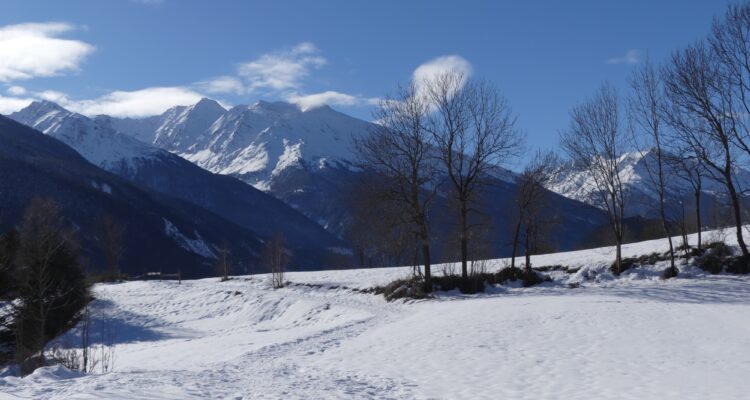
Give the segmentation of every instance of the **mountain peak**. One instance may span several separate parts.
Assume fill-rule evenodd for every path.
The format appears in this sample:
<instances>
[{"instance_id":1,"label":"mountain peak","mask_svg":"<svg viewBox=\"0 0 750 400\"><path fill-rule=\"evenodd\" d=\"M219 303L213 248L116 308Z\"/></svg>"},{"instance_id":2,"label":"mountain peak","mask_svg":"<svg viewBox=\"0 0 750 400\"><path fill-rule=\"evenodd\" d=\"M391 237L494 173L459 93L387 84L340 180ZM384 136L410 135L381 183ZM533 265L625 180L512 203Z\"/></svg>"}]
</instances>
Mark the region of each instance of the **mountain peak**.
<instances>
[{"instance_id":1,"label":"mountain peak","mask_svg":"<svg viewBox=\"0 0 750 400\"><path fill-rule=\"evenodd\" d=\"M200 99L197 103L192 106L193 110L204 110L202 109L213 111L221 112L225 112L226 110L222 105L215 100L205 97Z\"/></svg>"},{"instance_id":2,"label":"mountain peak","mask_svg":"<svg viewBox=\"0 0 750 400\"><path fill-rule=\"evenodd\" d=\"M26 107L19 111L19 113L28 112L38 112L59 111L68 112L68 110L56 103L51 101L45 100L41 100L39 101L34 101Z\"/></svg>"},{"instance_id":3,"label":"mountain peak","mask_svg":"<svg viewBox=\"0 0 750 400\"><path fill-rule=\"evenodd\" d=\"M249 107L249 108L253 110L274 112L279 113L297 113L301 111L298 105L281 101L275 101L271 102L263 100L259 100Z\"/></svg>"}]
</instances>

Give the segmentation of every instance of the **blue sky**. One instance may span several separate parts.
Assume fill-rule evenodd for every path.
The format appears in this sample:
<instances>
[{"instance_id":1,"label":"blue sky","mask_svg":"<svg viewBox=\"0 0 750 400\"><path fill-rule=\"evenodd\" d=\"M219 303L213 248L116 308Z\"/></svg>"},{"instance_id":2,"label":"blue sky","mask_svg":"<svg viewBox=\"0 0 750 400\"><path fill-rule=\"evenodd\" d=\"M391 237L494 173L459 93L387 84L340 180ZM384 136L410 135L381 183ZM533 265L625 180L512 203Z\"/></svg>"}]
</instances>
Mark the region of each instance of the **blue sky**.
<instances>
[{"instance_id":1,"label":"blue sky","mask_svg":"<svg viewBox=\"0 0 750 400\"><path fill-rule=\"evenodd\" d=\"M214 98L227 105L248 104L260 99L296 101L306 107L325 102L348 114L369 120L373 101L393 90L397 83L408 83L420 65L423 72L446 66L465 68L474 76L493 80L503 91L519 117L519 127L526 131L530 148L556 146L558 130L568 125L568 109L607 79L624 90L628 72L648 54L658 63L675 50L706 35L713 16L722 14L729 1L719 0L689 1L593 1L300 1L86 0L55 1L5 0L0 15L0 113L9 113L35 99L46 98L85 114L103 113L136 117L158 113L172 105L193 103L202 96Z\"/></svg>"}]
</instances>

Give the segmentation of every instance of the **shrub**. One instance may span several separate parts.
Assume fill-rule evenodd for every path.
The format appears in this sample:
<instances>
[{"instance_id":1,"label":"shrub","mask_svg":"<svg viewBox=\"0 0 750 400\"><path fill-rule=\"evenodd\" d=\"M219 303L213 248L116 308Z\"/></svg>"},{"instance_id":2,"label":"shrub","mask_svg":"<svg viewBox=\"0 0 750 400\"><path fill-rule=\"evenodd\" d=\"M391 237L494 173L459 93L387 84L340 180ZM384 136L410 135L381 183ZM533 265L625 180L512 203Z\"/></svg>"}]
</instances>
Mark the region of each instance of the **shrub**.
<instances>
[{"instance_id":1,"label":"shrub","mask_svg":"<svg viewBox=\"0 0 750 400\"><path fill-rule=\"evenodd\" d=\"M724 259L712 253L709 253L701 257L696 260L696 265L700 268L712 274L717 274L722 272L722 268L724 264Z\"/></svg>"},{"instance_id":2,"label":"shrub","mask_svg":"<svg viewBox=\"0 0 750 400\"><path fill-rule=\"evenodd\" d=\"M633 267L640 266L638 259L634 258L622 258L619 270L617 269L617 265L616 261L611 264L609 268L610 272L615 275L619 275L629 269Z\"/></svg>"},{"instance_id":3,"label":"shrub","mask_svg":"<svg viewBox=\"0 0 750 400\"><path fill-rule=\"evenodd\" d=\"M713 242L705 245L706 251L717 257L722 258L732 256L732 252L730 247L723 242Z\"/></svg>"},{"instance_id":4,"label":"shrub","mask_svg":"<svg viewBox=\"0 0 750 400\"><path fill-rule=\"evenodd\" d=\"M735 274L746 274L750 273L750 257L746 256L740 256L732 259L728 263L726 268L727 272Z\"/></svg>"},{"instance_id":5,"label":"shrub","mask_svg":"<svg viewBox=\"0 0 750 400\"><path fill-rule=\"evenodd\" d=\"M422 299L428 297L428 293L424 289L424 282L419 276L406 279L400 279L392 282L384 286L378 286L373 289L374 294L381 294L385 297L387 301L391 301L399 299L409 298L414 299Z\"/></svg>"},{"instance_id":6,"label":"shrub","mask_svg":"<svg viewBox=\"0 0 750 400\"><path fill-rule=\"evenodd\" d=\"M679 271L676 267L669 266L663 270L661 275L662 279L669 279L673 278L677 276Z\"/></svg>"}]
</instances>

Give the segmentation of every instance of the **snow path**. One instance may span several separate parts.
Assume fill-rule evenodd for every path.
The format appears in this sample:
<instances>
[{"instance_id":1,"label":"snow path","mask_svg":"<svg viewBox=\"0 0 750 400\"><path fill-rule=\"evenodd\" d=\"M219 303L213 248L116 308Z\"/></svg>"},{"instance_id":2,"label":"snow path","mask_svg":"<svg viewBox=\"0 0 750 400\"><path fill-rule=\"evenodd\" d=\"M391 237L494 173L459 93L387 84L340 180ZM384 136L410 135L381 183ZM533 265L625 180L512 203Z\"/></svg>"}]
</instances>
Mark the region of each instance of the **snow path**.
<instances>
[{"instance_id":1,"label":"snow path","mask_svg":"<svg viewBox=\"0 0 750 400\"><path fill-rule=\"evenodd\" d=\"M177 282L137 282L95 286L93 337L105 323L118 333L114 373L79 375L58 367L43 368L25 378L0 375L0 399L205 399L634 399L748 399L750 366L750 276L707 275L681 264L681 278L665 281L654 278L664 265L629 272L616 280L600 272L609 262L608 248L537 257L537 265L562 264L597 269L602 279L585 281L580 288L569 289L558 282L535 288L498 287L479 295L442 294L429 301L387 303L381 296L358 293L342 286L361 287L407 275L409 268L288 273L293 285L276 291L269 287L268 276L242 277L221 283L214 279ZM662 240L629 245L625 254L634 255L664 250ZM78 343L75 329L58 340Z\"/></svg>"}]
</instances>

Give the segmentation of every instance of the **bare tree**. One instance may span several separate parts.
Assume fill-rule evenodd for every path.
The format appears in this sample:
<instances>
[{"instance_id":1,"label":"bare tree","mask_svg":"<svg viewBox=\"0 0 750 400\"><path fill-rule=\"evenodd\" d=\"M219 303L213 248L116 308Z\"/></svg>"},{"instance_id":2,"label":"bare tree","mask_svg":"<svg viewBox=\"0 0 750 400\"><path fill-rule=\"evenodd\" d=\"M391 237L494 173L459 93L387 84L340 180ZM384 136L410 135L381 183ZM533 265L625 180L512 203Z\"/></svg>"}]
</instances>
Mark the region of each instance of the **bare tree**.
<instances>
[{"instance_id":1,"label":"bare tree","mask_svg":"<svg viewBox=\"0 0 750 400\"><path fill-rule=\"evenodd\" d=\"M647 171L647 184L656 193L659 207L659 214L663 231L668 241L670 260L670 267L665 272L664 277L672 277L678 275L678 270L675 264L675 255L667 209L667 203L668 187L667 183L666 158L664 154L664 122L662 117L664 112L664 104L661 79L648 58L643 65L634 70L630 78L630 85L633 93L628 100L628 114L634 138L634 144L643 157L646 152L653 152L655 159L653 163L649 158L642 157L646 162L642 163Z\"/></svg>"},{"instance_id":2,"label":"bare tree","mask_svg":"<svg viewBox=\"0 0 750 400\"><path fill-rule=\"evenodd\" d=\"M107 214L102 214L96 221L97 235L99 241L99 245L106 263L106 276L107 280L115 281L121 276L119 263L124 251L124 243L125 227L115 222L111 215Z\"/></svg>"},{"instance_id":3,"label":"bare tree","mask_svg":"<svg viewBox=\"0 0 750 400\"><path fill-rule=\"evenodd\" d=\"M231 253L227 241L223 241L222 245L217 251L216 269L217 273L220 277L220 281L223 282L229 280L229 276L231 268L230 255Z\"/></svg>"},{"instance_id":4,"label":"bare tree","mask_svg":"<svg viewBox=\"0 0 750 400\"><path fill-rule=\"evenodd\" d=\"M470 213L477 211L473 208L475 201L498 166L507 163L510 158L516 156L522 149L522 138L516 127L516 118L509 104L489 82L469 80L460 73L451 71L440 74L432 80L423 83L431 106L435 109L430 114L429 130L433 137L439 158L447 175L453 198L458 208L461 250L462 278L468 279L468 242L471 235Z\"/></svg>"},{"instance_id":5,"label":"bare tree","mask_svg":"<svg viewBox=\"0 0 750 400\"><path fill-rule=\"evenodd\" d=\"M539 226L542 221L545 202L549 193L545 188L552 176L553 169L558 163L557 156L551 152L538 151L516 180L518 189L515 200L516 210L511 262L511 267L515 267L515 261L520 239L523 232L526 257L526 267L530 268L530 256L534 251L535 238L539 236Z\"/></svg>"},{"instance_id":6,"label":"bare tree","mask_svg":"<svg viewBox=\"0 0 750 400\"><path fill-rule=\"evenodd\" d=\"M374 114L378 123L367 135L355 139L355 148L361 160L361 166L376 176L382 190L376 197L383 201L393 212L389 214L396 218L396 225L409 227L420 242L424 267L425 290L429 292L432 288L431 279L430 230L429 211L437 192L436 168L430 143L431 135L424 129L429 109L424 97L418 95L416 87L413 83L410 87L399 89L397 96L382 101Z\"/></svg>"},{"instance_id":7,"label":"bare tree","mask_svg":"<svg viewBox=\"0 0 750 400\"><path fill-rule=\"evenodd\" d=\"M30 361L37 354L36 361L29 365L30 369L44 362L43 349L48 339L59 332L89 300L88 288L77 260L77 252L72 240L72 232L67 228L59 208L52 200L38 198L33 200L24 215L19 232L19 246L16 257L16 261L21 279L18 286L20 300L14 312L16 333L17 355L20 361Z\"/></svg>"},{"instance_id":8,"label":"bare tree","mask_svg":"<svg viewBox=\"0 0 750 400\"><path fill-rule=\"evenodd\" d=\"M701 42L673 54L669 64L662 72L668 103L668 121L674 129L676 138L685 145L706 169L711 178L725 185L732 208L737 241L743 256L749 255L742 233L742 208L734 175L737 165L736 144L741 124L732 105L733 94L728 80L723 78L717 55Z\"/></svg>"},{"instance_id":9,"label":"bare tree","mask_svg":"<svg viewBox=\"0 0 750 400\"><path fill-rule=\"evenodd\" d=\"M674 172L675 177L689 186L691 192L686 194L693 197L694 209L695 227L697 234L697 249L702 249L702 233L701 200L703 188L703 182L707 175L705 168L696 157L690 155L689 150L681 150L679 149L672 154L664 158L666 162ZM682 217L683 243L686 248L689 244L687 241L687 222L685 217L684 202L681 201L682 211Z\"/></svg>"},{"instance_id":10,"label":"bare tree","mask_svg":"<svg viewBox=\"0 0 750 400\"><path fill-rule=\"evenodd\" d=\"M594 201L607 211L609 225L614 235L616 246L615 273L619 274L621 270L621 247L624 233L623 224L625 205L624 187L620 175L619 157L625 146L625 133L621 126L620 107L617 93L611 85L603 84L594 96L575 106L571 112L571 124L567 131L561 132L561 143L563 148L574 163L589 172L594 184Z\"/></svg>"},{"instance_id":11,"label":"bare tree","mask_svg":"<svg viewBox=\"0 0 750 400\"><path fill-rule=\"evenodd\" d=\"M351 183L348 201L351 208L351 219L343 236L352 244L361 267L371 267L375 265L404 265L412 261L414 250L421 250L421 242L415 233L420 230L414 228L413 223L404 223L411 220L404 214L409 212L402 202L396 201L389 190L390 182L387 178L373 171L364 170L360 179ZM415 269L415 276L419 275ZM415 265L419 264L418 259Z\"/></svg>"},{"instance_id":12,"label":"bare tree","mask_svg":"<svg viewBox=\"0 0 750 400\"><path fill-rule=\"evenodd\" d=\"M283 236L280 234L276 234L267 241L264 251L263 260L271 274L271 279L272 287L275 289L281 288L285 286L284 276L286 268L291 258L290 253L286 246Z\"/></svg>"}]
</instances>

